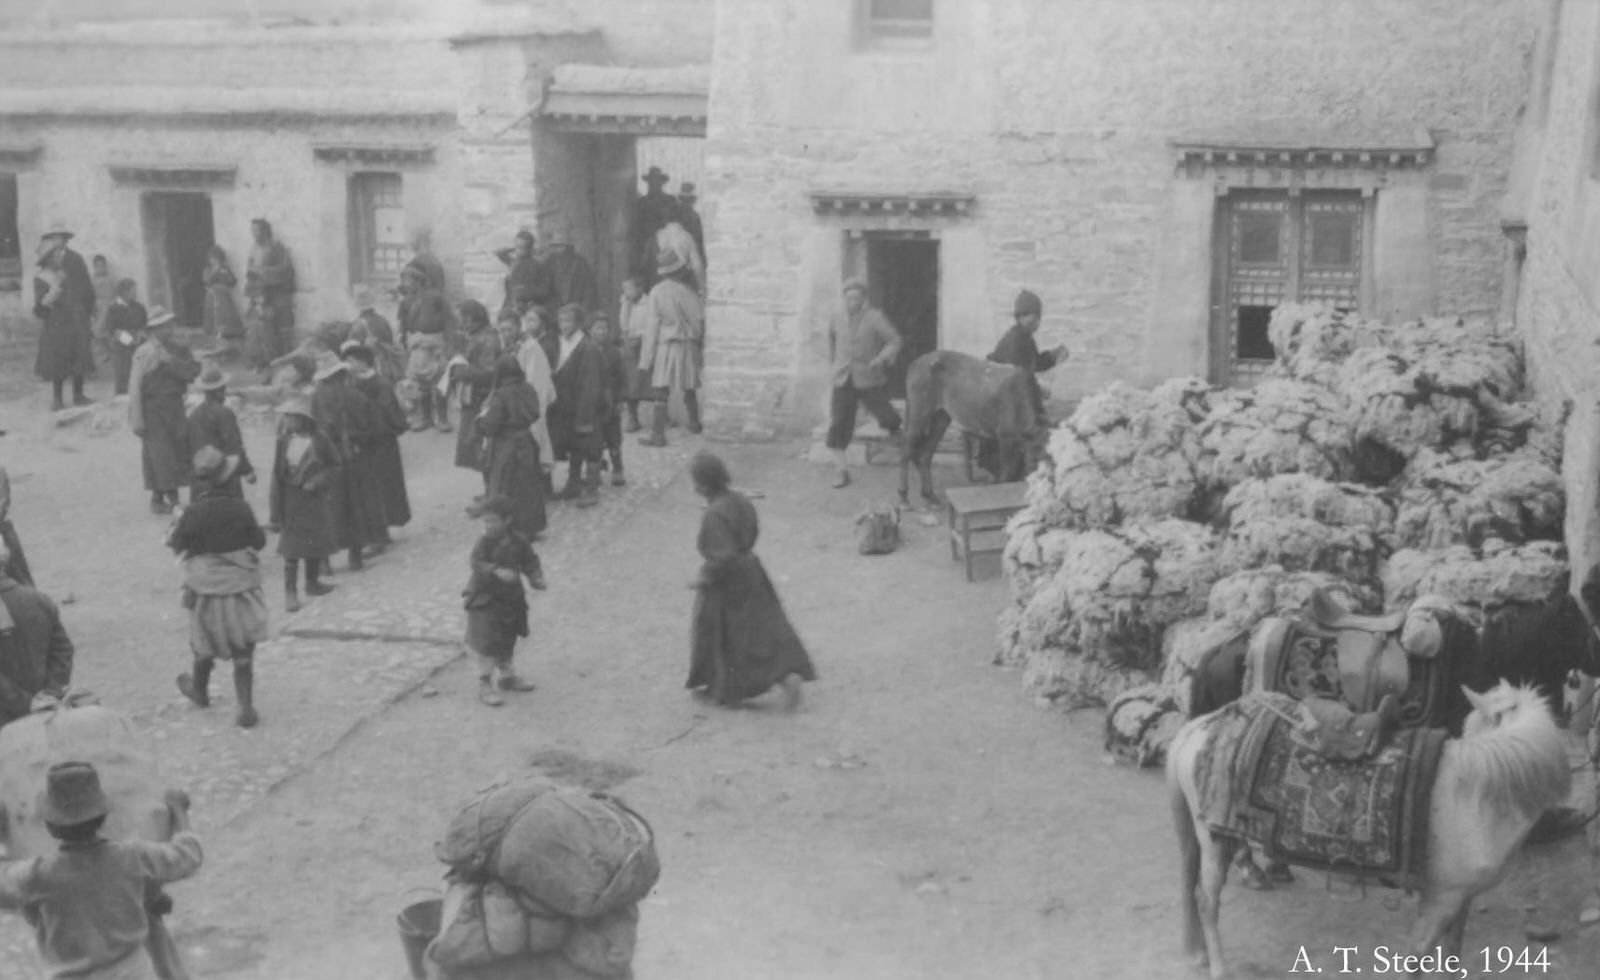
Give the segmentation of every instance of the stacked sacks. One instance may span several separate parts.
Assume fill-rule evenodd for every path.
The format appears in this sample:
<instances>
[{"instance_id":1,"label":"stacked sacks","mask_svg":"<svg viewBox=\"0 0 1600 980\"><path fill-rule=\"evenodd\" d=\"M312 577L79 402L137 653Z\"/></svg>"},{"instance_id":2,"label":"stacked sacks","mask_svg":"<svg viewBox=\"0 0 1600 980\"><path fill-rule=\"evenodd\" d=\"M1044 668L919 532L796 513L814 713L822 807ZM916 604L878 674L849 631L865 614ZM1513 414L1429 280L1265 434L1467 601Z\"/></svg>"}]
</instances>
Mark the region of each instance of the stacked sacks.
<instances>
[{"instance_id":1,"label":"stacked sacks","mask_svg":"<svg viewBox=\"0 0 1600 980\"><path fill-rule=\"evenodd\" d=\"M471 971L492 970L502 964L565 960L567 975L629 978L637 930L637 903L653 888L661 872L651 829L645 820L618 799L534 776L492 786L482 792L452 820L445 839L436 845L436 855L451 868L439 935L428 948L427 958L453 979L478 976Z\"/></svg>"}]
</instances>

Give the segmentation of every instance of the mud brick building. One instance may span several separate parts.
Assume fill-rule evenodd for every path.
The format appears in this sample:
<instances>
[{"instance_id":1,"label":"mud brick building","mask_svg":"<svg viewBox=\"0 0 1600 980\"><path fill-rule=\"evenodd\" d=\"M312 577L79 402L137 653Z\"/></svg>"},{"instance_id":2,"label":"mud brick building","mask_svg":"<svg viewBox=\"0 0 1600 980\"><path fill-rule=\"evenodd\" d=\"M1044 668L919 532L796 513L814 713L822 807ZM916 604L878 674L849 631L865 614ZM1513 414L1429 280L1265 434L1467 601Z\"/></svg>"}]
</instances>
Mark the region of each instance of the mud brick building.
<instances>
[{"instance_id":1,"label":"mud brick building","mask_svg":"<svg viewBox=\"0 0 1600 980\"><path fill-rule=\"evenodd\" d=\"M1050 381L1058 398L1075 398L1117 377L1145 384L1188 373L1246 385L1272 354L1264 333L1269 309L1285 299L1319 297L1381 317L1499 312L1508 251L1498 213L1513 158L1513 135L1542 16L1539 4L1522 0L1338 0L1274 3L1245 0L718 0L707 156L707 196L718 203L707 259L713 274L707 385L720 410L817 419L825 412L826 319L846 273L865 273L875 299L908 335L910 354L940 346L985 355L1008 324L1013 295L1029 287L1045 301L1041 347L1066 342L1074 356Z\"/></svg>"}]
</instances>

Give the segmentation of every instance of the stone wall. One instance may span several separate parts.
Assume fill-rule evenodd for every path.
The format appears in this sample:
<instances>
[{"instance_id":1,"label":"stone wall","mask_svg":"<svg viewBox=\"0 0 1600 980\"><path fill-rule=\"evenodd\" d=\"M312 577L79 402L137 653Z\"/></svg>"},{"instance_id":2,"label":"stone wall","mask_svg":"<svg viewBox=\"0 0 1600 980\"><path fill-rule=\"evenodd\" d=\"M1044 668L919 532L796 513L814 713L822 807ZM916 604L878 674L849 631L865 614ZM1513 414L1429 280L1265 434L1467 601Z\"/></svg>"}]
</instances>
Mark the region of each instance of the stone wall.
<instances>
[{"instance_id":1,"label":"stone wall","mask_svg":"<svg viewBox=\"0 0 1600 980\"><path fill-rule=\"evenodd\" d=\"M1495 312L1505 251L1497 210L1510 164L1513 129L1540 20L1537 0L1419 0L1403 4L1372 0L1265 4L1251 0L1085 0L1068 4L1036 0L937 0L935 45L926 53L857 51L850 4L720 0L704 194L716 207L708 247L713 276L707 394L723 411L817 418L822 408L825 315L836 305L843 230L864 224L818 218L807 195L811 190L960 191L976 196L971 215L944 219L900 219L941 239L941 345L984 354L1004 328L1015 291L1029 287L1045 299L1041 347L1063 342L1074 352L1068 366L1045 378L1058 398L1073 399L1117 377L1148 384L1176 373L1207 373L1213 201L1177 170L1170 141L1192 133L1347 134L1425 130L1437 148L1429 169L1405 185L1377 188L1378 223L1384 225L1385 197L1409 219L1386 224L1398 237L1384 244L1395 265L1375 272L1392 314Z\"/></svg>"}]
</instances>

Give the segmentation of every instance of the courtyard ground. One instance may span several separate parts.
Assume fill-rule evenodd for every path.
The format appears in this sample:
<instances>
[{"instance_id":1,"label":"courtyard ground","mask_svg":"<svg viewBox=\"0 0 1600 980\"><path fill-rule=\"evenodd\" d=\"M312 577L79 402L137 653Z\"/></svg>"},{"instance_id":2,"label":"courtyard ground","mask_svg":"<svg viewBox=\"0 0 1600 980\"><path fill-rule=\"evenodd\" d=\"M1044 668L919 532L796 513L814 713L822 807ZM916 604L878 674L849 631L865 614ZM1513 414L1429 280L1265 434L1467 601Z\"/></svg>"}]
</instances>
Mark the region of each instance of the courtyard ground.
<instances>
[{"instance_id":1,"label":"courtyard ground","mask_svg":"<svg viewBox=\"0 0 1600 980\"><path fill-rule=\"evenodd\" d=\"M449 466L452 438L429 433L403 440L417 517L394 550L354 577L336 563L338 592L284 618L275 557L267 560L276 639L259 655L260 729L236 730L225 675L213 709L193 710L172 687L187 658L175 565L160 543L168 521L147 514L135 440L109 411L56 427L38 385L0 376L0 461L13 475L14 517L41 586L59 599L78 650L78 679L150 732L174 781L191 790L208 863L196 880L175 887L174 929L197 976L250 980L399 979L406 974L394 917L407 890L441 886L432 847L458 806L497 777L539 768L610 786L653 822L664 873L643 908L635 975L646 980L746 978L1137 978L1194 976L1178 955L1178 887L1171 820L1160 775L1107 764L1101 744L1101 712L1040 712L1022 695L1018 674L991 666L995 616L1006 596L997 576L966 584L942 534L908 515L903 549L880 559L855 554L852 520L868 501L891 499L895 470L869 467L847 491L832 491L801 445L710 445L728 458L737 486L761 490L762 556L821 672L801 713L788 717L764 702L736 712L707 707L682 691L698 507L681 469L698 442L675 432L671 450L628 449L631 486L589 512L557 506L543 554L552 588L533 599L533 633L518 658L539 689L495 711L476 704L474 671L459 651L459 593L475 528L460 511L477 477ZM1360 892L1308 872L1283 891L1225 893L1224 931L1241 974L1287 977L1301 945L1330 973L1333 946L1402 946L1413 903L1390 891ZM1574 843L1528 855L1508 882L1477 903L1467 946L1523 948L1524 905L1534 900L1553 910L1566 935L1551 947L1548 977L1590 979L1600 958L1600 930L1575 926L1583 866ZM27 933L13 917L0 929L0 980L39 976ZM261 423L246 435L258 468L270 458L270 430ZM261 512L265 482L248 490Z\"/></svg>"}]
</instances>

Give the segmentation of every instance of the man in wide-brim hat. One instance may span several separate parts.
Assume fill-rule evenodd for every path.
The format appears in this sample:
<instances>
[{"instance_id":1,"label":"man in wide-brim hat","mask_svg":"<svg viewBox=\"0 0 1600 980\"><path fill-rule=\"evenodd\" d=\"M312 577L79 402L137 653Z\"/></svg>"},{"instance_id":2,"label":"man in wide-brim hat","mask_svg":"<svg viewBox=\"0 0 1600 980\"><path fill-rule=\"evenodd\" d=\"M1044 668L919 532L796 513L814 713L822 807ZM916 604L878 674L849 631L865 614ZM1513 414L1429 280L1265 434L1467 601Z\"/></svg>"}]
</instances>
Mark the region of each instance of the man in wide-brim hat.
<instances>
[{"instance_id":1,"label":"man in wide-brim hat","mask_svg":"<svg viewBox=\"0 0 1600 980\"><path fill-rule=\"evenodd\" d=\"M92 330L98 303L88 268L82 257L67 246L74 234L61 223L48 225L41 243L34 283L35 291L34 314L42 321L35 367L37 375L53 385L52 410L58 411L65 407L63 389L67 379L72 380L74 405L90 404L84 390L85 377L93 373Z\"/></svg>"},{"instance_id":2,"label":"man in wide-brim hat","mask_svg":"<svg viewBox=\"0 0 1600 980\"><path fill-rule=\"evenodd\" d=\"M255 472L247 454L237 416L226 404L227 376L216 363L207 361L194 385L203 395L203 400L189 415L189 447L197 452L204 447L214 447L229 463L228 474L223 477L218 489L230 496L243 498L241 481L256 482ZM199 473L192 494L200 493Z\"/></svg>"},{"instance_id":3,"label":"man in wide-brim hat","mask_svg":"<svg viewBox=\"0 0 1600 980\"><path fill-rule=\"evenodd\" d=\"M146 907L148 888L190 877L202 866L201 844L189 825L187 794L172 789L164 796L174 831L169 843L134 840L108 841L99 835L112 807L93 765L71 760L51 767L36 807L52 836L62 843L57 853L0 864L0 909L25 909L49 976L151 978L157 975L146 946L155 926Z\"/></svg>"},{"instance_id":4,"label":"man in wide-brim hat","mask_svg":"<svg viewBox=\"0 0 1600 980\"><path fill-rule=\"evenodd\" d=\"M651 432L640 440L642 445L654 447L665 446L666 413L671 390L682 392L690 433L699 433L702 429L697 394L703 360L700 348L704 337L704 305L698 292L691 284L693 276L682 256L673 251L661 251L656 264L660 279L651 290L647 301L652 313L641 345L639 368L650 375L652 405Z\"/></svg>"},{"instance_id":5,"label":"man in wide-brim hat","mask_svg":"<svg viewBox=\"0 0 1600 980\"><path fill-rule=\"evenodd\" d=\"M330 482L335 526L340 547L347 551L350 571L364 568L363 547L378 543L385 537L379 501L368 499L356 458L369 438L373 418L365 404L365 397L351 386L348 366L333 352L324 352L318 359L312 398L313 418L337 453L339 465Z\"/></svg>"},{"instance_id":6,"label":"man in wide-brim hat","mask_svg":"<svg viewBox=\"0 0 1600 980\"><path fill-rule=\"evenodd\" d=\"M150 491L152 513L167 514L178 502L178 489L190 485L192 454L183 399L189 385L200 374L202 367L189 349L176 341L173 334L174 316L161 305L150 307L145 340L135 352L129 386L129 424L134 434L142 440L145 487Z\"/></svg>"},{"instance_id":7,"label":"man in wide-brim hat","mask_svg":"<svg viewBox=\"0 0 1600 980\"><path fill-rule=\"evenodd\" d=\"M631 227L634 237L631 273L642 277L646 287L653 285L657 274L655 265L659 247L655 236L673 217L677 204L676 200L662 189L670 177L653 165L641 178L649 190L634 201Z\"/></svg>"}]
</instances>

